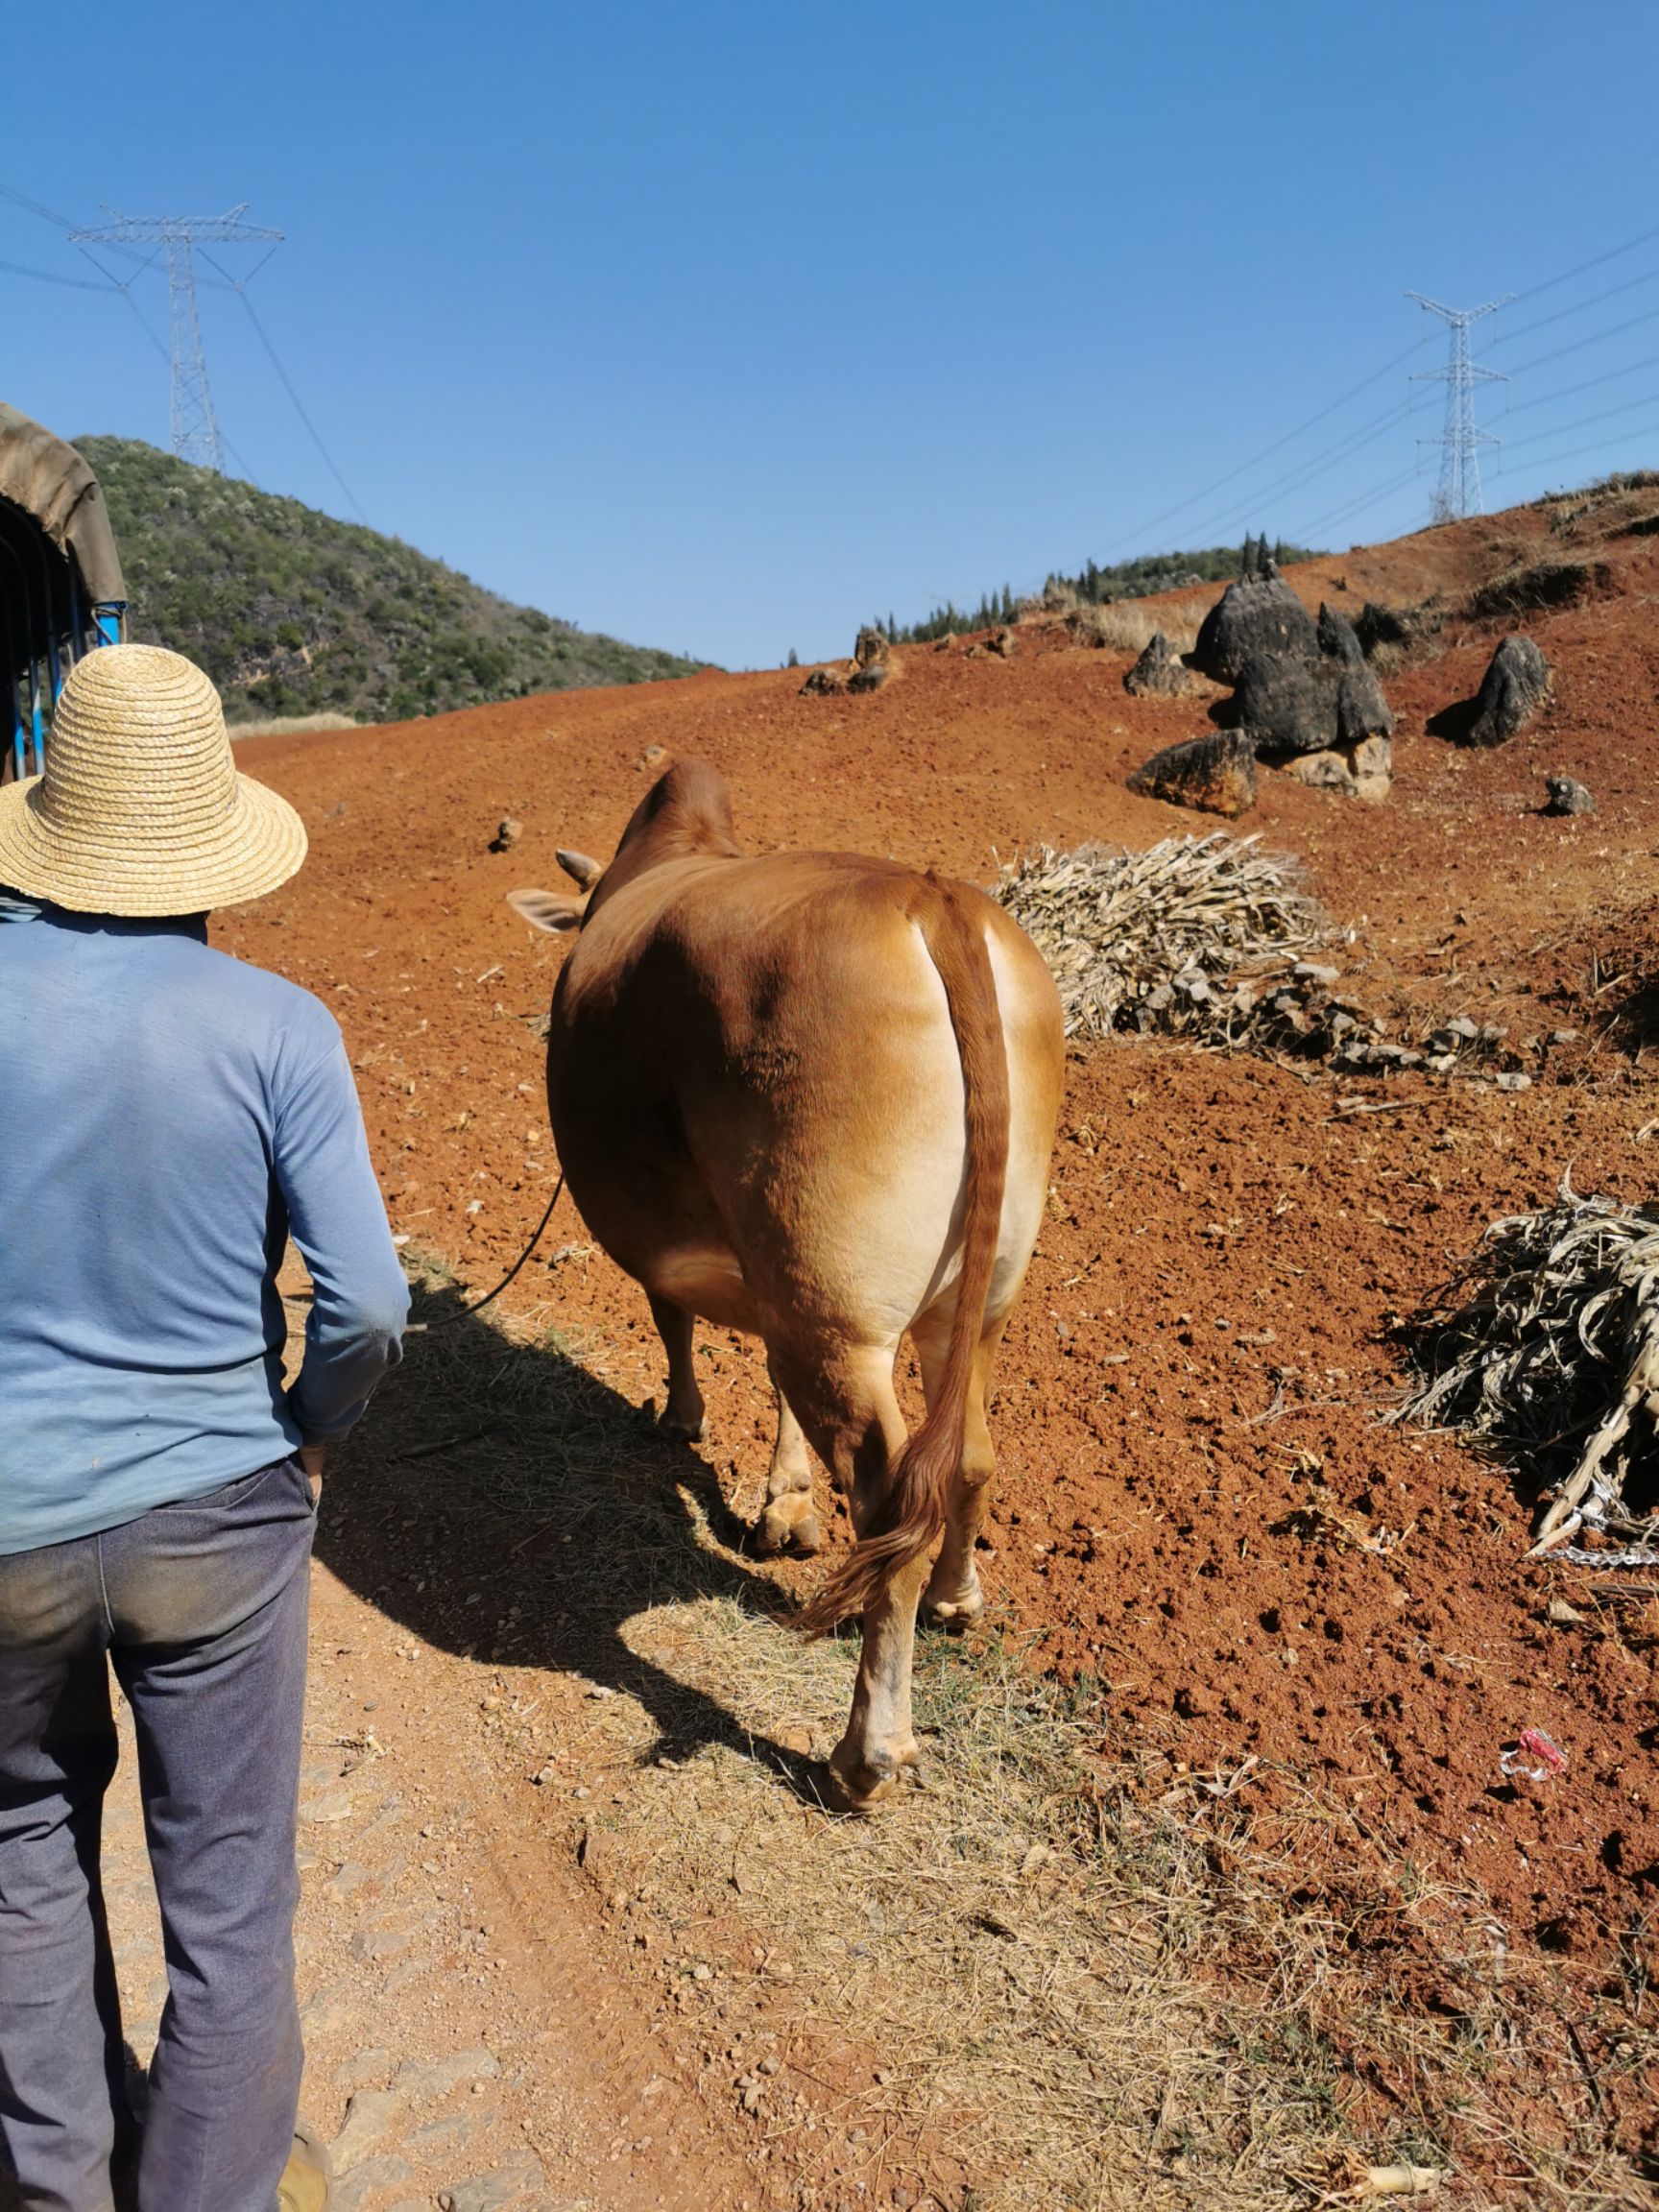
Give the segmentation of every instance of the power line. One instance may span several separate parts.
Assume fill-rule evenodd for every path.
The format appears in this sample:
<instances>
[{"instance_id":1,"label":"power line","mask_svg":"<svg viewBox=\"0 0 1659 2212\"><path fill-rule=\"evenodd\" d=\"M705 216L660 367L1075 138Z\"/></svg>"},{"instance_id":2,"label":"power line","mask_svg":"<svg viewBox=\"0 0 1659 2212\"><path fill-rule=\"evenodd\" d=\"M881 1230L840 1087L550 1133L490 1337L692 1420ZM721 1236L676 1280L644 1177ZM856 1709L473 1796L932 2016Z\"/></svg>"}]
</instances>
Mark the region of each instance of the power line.
<instances>
[{"instance_id":1,"label":"power line","mask_svg":"<svg viewBox=\"0 0 1659 2212\"><path fill-rule=\"evenodd\" d=\"M1285 496L1313 481L1326 471L1327 465L1348 458L1407 419L1412 409L1408 401L1394 406L1290 472L1257 490L1242 505L1212 517L1200 526L1198 535L1213 529L1227 529L1256 515L1268 500Z\"/></svg>"},{"instance_id":2,"label":"power line","mask_svg":"<svg viewBox=\"0 0 1659 2212\"><path fill-rule=\"evenodd\" d=\"M1626 241L1531 287L1518 297L1523 301L1528 301L1599 266L1659 237L1659 227L1654 227Z\"/></svg>"},{"instance_id":3,"label":"power line","mask_svg":"<svg viewBox=\"0 0 1659 2212\"><path fill-rule=\"evenodd\" d=\"M350 488L328 451L298 395L244 289L236 287L238 294L260 341L310 437L360 521L367 527L368 519Z\"/></svg>"},{"instance_id":4,"label":"power line","mask_svg":"<svg viewBox=\"0 0 1659 2212\"><path fill-rule=\"evenodd\" d=\"M1510 414L1517 414L1546 403L1576 395L1644 370L1659 366L1659 355L1654 355L1568 387L1519 402L1505 411Z\"/></svg>"},{"instance_id":5,"label":"power line","mask_svg":"<svg viewBox=\"0 0 1659 2212\"><path fill-rule=\"evenodd\" d=\"M1430 341L1424 336L1398 356L1273 443L1193 495L1116 541L1105 549L1109 555L1135 539L1139 539L1218 492L1310 430L1402 366ZM1268 496L1268 493L1258 493L1257 498Z\"/></svg>"},{"instance_id":6,"label":"power line","mask_svg":"<svg viewBox=\"0 0 1659 2212\"><path fill-rule=\"evenodd\" d=\"M1659 308L1653 308L1621 324L1594 333L1523 364L1508 373L1513 377L1528 373L1533 369L1547 365L1658 319Z\"/></svg>"},{"instance_id":7,"label":"power line","mask_svg":"<svg viewBox=\"0 0 1659 2212\"><path fill-rule=\"evenodd\" d=\"M1560 461L1578 458L1585 454L1604 451L1611 445L1623 443L1623 439L1646 436L1659 432L1659 418L1655 418L1652 421L1637 425L1614 438L1601 439L1565 452L1538 456L1528 466L1534 469L1543 469Z\"/></svg>"},{"instance_id":8,"label":"power line","mask_svg":"<svg viewBox=\"0 0 1659 2212\"><path fill-rule=\"evenodd\" d=\"M1654 269L1580 301L1497 335L1484 349L1487 353L1532 332L1572 317L1654 280L1659 275L1659 269Z\"/></svg>"},{"instance_id":9,"label":"power line","mask_svg":"<svg viewBox=\"0 0 1659 2212\"><path fill-rule=\"evenodd\" d=\"M14 275L29 277L57 286L104 293L120 288L112 283L95 284L85 279L59 275L0 259L0 270Z\"/></svg>"}]
</instances>

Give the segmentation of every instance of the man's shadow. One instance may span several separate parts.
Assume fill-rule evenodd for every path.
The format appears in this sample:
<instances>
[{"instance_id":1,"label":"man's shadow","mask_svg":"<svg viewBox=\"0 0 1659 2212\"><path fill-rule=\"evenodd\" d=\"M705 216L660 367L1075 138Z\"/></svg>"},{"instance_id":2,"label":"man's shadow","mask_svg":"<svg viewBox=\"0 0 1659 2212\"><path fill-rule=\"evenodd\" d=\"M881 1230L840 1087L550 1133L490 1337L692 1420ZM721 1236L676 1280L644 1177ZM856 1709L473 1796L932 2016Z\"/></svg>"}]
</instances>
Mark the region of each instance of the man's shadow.
<instances>
[{"instance_id":1,"label":"man's shadow","mask_svg":"<svg viewBox=\"0 0 1659 2212\"><path fill-rule=\"evenodd\" d=\"M436 1648L507 1665L575 1673L638 1701L660 1732L651 1755L681 1760L710 1744L763 1758L806 1803L822 1804L815 1763L748 1726L723 1705L630 1649L624 1626L648 1607L710 1598L733 1599L786 1625L794 1602L781 1583L711 1549L698 1522L729 1551L748 1541L707 1462L584 1367L552 1331L540 1341L521 1342L465 1310L460 1288L431 1280L417 1284L403 1363L386 1382L325 1485L315 1554L364 1599ZM856 1658L849 1651L848 1697Z\"/></svg>"}]
</instances>

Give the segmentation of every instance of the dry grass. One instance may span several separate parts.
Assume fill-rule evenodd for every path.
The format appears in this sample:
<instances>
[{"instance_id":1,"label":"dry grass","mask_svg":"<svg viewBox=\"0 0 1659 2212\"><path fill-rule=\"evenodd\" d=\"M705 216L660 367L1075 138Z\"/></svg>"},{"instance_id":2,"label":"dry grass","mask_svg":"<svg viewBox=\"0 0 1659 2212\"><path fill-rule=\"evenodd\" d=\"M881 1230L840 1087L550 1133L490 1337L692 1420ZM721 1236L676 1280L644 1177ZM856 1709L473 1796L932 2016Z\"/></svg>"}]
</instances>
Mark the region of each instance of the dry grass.
<instances>
[{"instance_id":1,"label":"dry grass","mask_svg":"<svg viewBox=\"0 0 1659 2212\"><path fill-rule=\"evenodd\" d=\"M1554 1207L1493 1222L1473 1257L1409 1326L1419 1380L1393 1418L1460 1431L1514 1454L1557 1486L1557 1502L1540 1533L1561 1529L1560 1542L1586 1527L1648 1552L1576 1551L1569 1554L1587 1563L1623 1565L1658 1562L1659 1518L1651 1495L1659 1403L1659 1215L1597 1197L1579 1198L1565 1180ZM1633 1475L1650 1493L1639 1507L1630 1493Z\"/></svg>"},{"instance_id":2,"label":"dry grass","mask_svg":"<svg viewBox=\"0 0 1659 2212\"><path fill-rule=\"evenodd\" d=\"M351 717L334 712L324 711L301 716L276 716L235 721L228 728L233 740L251 737L290 735L317 732L340 731L362 726Z\"/></svg>"},{"instance_id":3,"label":"dry grass","mask_svg":"<svg viewBox=\"0 0 1659 2212\"><path fill-rule=\"evenodd\" d=\"M1094 1039L1117 1030L1164 1030L1220 1044L1239 1044L1270 1012L1267 985L1333 937L1333 926L1304 887L1296 861L1259 851L1259 839L1215 834L1169 838L1139 854L1088 846L1069 854L1043 847L1003 868L992 892L1044 952L1060 988L1068 1034Z\"/></svg>"},{"instance_id":4,"label":"dry grass","mask_svg":"<svg viewBox=\"0 0 1659 2212\"><path fill-rule=\"evenodd\" d=\"M1614 2212L1649 2201L1607 2124L1612 2074L1590 2090L1572 2039L1581 2028L1636 2081L1656 2049L1643 2008L1649 1963L1638 1935L1626 1983L1570 2029L1544 1965L1506 1955L1482 1899L1435 1887L1349 1813L1261 1765L1193 1776L1156 1749L1129 1757L1108 1685L1068 1693L1036 1675L1011 1637L922 1641L916 1686L927 1783L874 1821L830 1818L816 1806L814 1765L843 1726L854 1662L849 1640L807 1646L787 1629L781 1579L754 1564L707 1463L662 1440L536 1320L498 1327L481 1317L414 1338L337 1486L323 1554L338 1572L398 1590L411 1626L466 1650L480 1642L502 1674L495 1709L534 1708L560 1673L583 1699L551 1738L563 1783L537 1792L537 1814L566 1825L618 1935L660 1979L662 2006L706 2045L709 2092L767 2045L781 1997L826 2062L812 2102L761 2071L735 2079L757 2086L757 2139L815 2204L825 2113L860 2131L870 2181L927 2167L919 2141L947 2146L973 2179L947 2200L964 2212L1201 2212L1303 2207L1358 2163L1402 2160L1453 2170L1441 2201ZM428 1275L418 1309L434 1325L455 1312L453 1285ZM517 1747L520 1776L548 1751L545 1733Z\"/></svg>"},{"instance_id":5,"label":"dry grass","mask_svg":"<svg viewBox=\"0 0 1659 2212\"><path fill-rule=\"evenodd\" d=\"M1179 655L1192 650L1208 602L1178 602L1166 606L1131 599L1097 605L1074 605L1066 615L1066 628L1075 642L1089 647L1139 654L1161 630Z\"/></svg>"}]
</instances>

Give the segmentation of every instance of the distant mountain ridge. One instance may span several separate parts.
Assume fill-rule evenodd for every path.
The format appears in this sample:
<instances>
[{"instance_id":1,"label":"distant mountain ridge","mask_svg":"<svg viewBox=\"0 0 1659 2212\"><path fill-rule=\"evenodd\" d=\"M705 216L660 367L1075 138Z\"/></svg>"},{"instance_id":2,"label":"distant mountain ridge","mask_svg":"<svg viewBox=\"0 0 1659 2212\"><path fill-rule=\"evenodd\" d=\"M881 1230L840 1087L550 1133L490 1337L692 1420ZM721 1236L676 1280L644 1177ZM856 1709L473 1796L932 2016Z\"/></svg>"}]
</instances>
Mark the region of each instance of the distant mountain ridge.
<instances>
[{"instance_id":1,"label":"distant mountain ridge","mask_svg":"<svg viewBox=\"0 0 1659 2212\"><path fill-rule=\"evenodd\" d=\"M335 712L358 720L399 720L545 691L686 676L704 663L629 644L503 599L400 541L129 440L92 435L74 441L95 470L108 502L130 592L129 637L174 648L201 663L220 688L229 720Z\"/></svg>"}]
</instances>

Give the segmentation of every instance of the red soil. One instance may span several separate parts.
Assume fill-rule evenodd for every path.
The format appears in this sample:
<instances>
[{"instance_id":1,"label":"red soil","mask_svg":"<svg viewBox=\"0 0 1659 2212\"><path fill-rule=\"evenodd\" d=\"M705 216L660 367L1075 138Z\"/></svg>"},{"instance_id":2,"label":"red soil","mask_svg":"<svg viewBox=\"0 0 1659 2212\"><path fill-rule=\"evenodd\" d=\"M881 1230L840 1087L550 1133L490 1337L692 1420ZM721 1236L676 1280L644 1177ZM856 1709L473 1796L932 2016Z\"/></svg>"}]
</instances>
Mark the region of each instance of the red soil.
<instances>
[{"instance_id":1,"label":"red soil","mask_svg":"<svg viewBox=\"0 0 1659 2212\"><path fill-rule=\"evenodd\" d=\"M1174 1049L1107 1045L1072 1061L1047 1227L1001 1363L996 1431L1002 1461L987 1583L1051 1667L1107 1683L1121 1747L1230 1769L1248 1756L1310 1776L1431 1873L1479 1885L1517 1941L1603 1960L1659 1901L1659 1783L1652 1715L1659 1613L1597 1609L1584 1572L1527 1565L1527 1497L1504 1468L1376 1420L1400 1373L1384 1335L1500 1214L1547 1203L1569 1165L1578 1190L1651 1195L1647 1070L1610 1042L1516 1096L1469 1080L1358 1080ZM647 781L646 747L712 758L731 779L740 833L755 847L856 847L989 880L998 853L1101 838L1136 845L1208 825L1123 790L1123 776L1155 749L1201 726L1202 708L1124 696L1125 655L1081 651L1027 628L1011 662L912 648L889 687L864 699L800 699L794 671L538 698L408 726L249 742L243 763L301 805L313 859L294 887L225 922L227 943L319 991L346 1027L394 1227L452 1260L482 1289L517 1256L553 1188L537 1029L562 951L506 909L508 888L556 880L559 843L607 855ZM1533 727L1499 752L1467 755L1424 733L1425 716L1473 690L1502 625L1447 626L1438 658L1385 679L1400 719L1393 799L1367 809L1271 775L1247 828L1304 856L1318 895L1359 933L1347 961L1367 1001L1508 1020L1516 1041L1575 1018L1536 998L1558 984L1578 992L1585 1037L1612 1008L1589 981L1590 954L1647 896L1659 820L1653 778L1659 538L1601 536L1623 509L1588 522L1612 580L1583 606L1525 621L1558 671L1553 701ZM1455 595L1517 560L1576 556L1545 509L1518 511L1293 573L1309 602ZM565 1213L514 1292L576 1332L622 1388L658 1392L662 1363L639 1291L605 1262L548 1260L584 1234ZM768 1400L759 1358L719 1335L709 1366L710 1453L738 1505L752 1511L766 1458ZM1567 1751L1567 1775L1526 1797L1502 1781L1499 1749L1530 1723ZM1589 783L1600 809L1583 820L1543 818L1544 775L1560 768ZM1353 1095L1398 1100L1401 1113L1337 1118ZM503 815L525 825L516 851L486 849ZM1550 1624L1552 1592L1590 1617L1582 1626Z\"/></svg>"}]
</instances>

